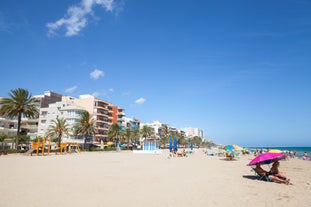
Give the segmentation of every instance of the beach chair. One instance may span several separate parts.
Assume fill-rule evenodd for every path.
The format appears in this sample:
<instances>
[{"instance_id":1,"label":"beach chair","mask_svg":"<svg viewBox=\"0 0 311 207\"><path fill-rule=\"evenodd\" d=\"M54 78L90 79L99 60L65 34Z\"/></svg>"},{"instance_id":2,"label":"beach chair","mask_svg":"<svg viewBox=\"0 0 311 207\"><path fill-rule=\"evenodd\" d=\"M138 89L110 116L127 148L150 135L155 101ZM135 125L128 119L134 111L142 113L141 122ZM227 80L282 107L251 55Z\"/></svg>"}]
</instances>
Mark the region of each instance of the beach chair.
<instances>
[{"instance_id":1,"label":"beach chair","mask_svg":"<svg viewBox=\"0 0 311 207\"><path fill-rule=\"evenodd\" d=\"M225 154L225 158L228 160L233 160L235 157L233 153L234 152L226 152Z\"/></svg>"},{"instance_id":2,"label":"beach chair","mask_svg":"<svg viewBox=\"0 0 311 207\"><path fill-rule=\"evenodd\" d=\"M269 182L273 182L273 180L268 177L270 176L266 175L262 175L257 172L255 168L251 167L251 169L255 174L256 175L257 175L259 180L268 181Z\"/></svg>"}]
</instances>

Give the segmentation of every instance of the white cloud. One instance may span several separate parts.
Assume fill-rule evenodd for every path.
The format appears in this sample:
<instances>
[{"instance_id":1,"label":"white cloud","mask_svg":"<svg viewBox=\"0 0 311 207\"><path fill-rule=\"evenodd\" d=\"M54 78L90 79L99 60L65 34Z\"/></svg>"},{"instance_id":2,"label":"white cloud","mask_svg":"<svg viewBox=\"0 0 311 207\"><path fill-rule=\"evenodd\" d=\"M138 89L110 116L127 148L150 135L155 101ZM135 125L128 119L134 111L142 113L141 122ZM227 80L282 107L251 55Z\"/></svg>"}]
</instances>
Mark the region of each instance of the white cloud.
<instances>
[{"instance_id":1,"label":"white cloud","mask_svg":"<svg viewBox=\"0 0 311 207\"><path fill-rule=\"evenodd\" d=\"M64 91L67 93L71 93L74 92L77 88L77 86L73 86L73 87L68 88Z\"/></svg>"},{"instance_id":2,"label":"white cloud","mask_svg":"<svg viewBox=\"0 0 311 207\"><path fill-rule=\"evenodd\" d=\"M141 97L142 98L137 99L135 102L135 103L140 105L144 103L145 101L146 103L146 99Z\"/></svg>"},{"instance_id":3,"label":"white cloud","mask_svg":"<svg viewBox=\"0 0 311 207\"><path fill-rule=\"evenodd\" d=\"M65 31L65 36L73 36L78 34L83 28L87 26L88 22L88 19L89 15L93 15L93 6L97 6L98 5L103 7L106 11L110 11L111 12L114 8L114 0L81 0L81 2L77 5L72 6L68 8L67 13L64 17L54 22L45 24L48 28L48 35L51 36L56 34L56 31L63 27L65 28L66 32Z\"/></svg>"},{"instance_id":4,"label":"white cloud","mask_svg":"<svg viewBox=\"0 0 311 207\"><path fill-rule=\"evenodd\" d=\"M104 72L102 70L96 69L90 73L90 77L95 80L96 80L102 76L104 76Z\"/></svg>"},{"instance_id":5,"label":"white cloud","mask_svg":"<svg viewBox=\"0 0 311 207\"><path fill-rule=\"evenodd\" d=\"M111 88L110 87L109 92L113 93L115 91L113 90L115 89Z\"/></svg>"}]
</instances>

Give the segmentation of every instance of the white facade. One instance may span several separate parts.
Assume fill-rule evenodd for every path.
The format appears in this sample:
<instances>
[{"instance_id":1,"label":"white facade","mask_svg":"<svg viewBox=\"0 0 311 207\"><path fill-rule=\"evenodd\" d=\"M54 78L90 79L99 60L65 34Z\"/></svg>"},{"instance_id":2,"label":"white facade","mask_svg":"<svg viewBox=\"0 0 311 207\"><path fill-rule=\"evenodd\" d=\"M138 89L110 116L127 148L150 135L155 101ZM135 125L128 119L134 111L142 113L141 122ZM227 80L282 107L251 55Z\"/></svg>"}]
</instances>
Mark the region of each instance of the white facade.
<instances>
[{"instance_id":1,"label":"white facade","mask_svg":"<svg viewBox=\"0 0 311 207\"><path fill-rule=\"evenodd\" d=\"M139 120L135 118L121 117L123 118L118 121L118 122L120 125L121 126L125 128L129 128L128 127L132 129L137 128L139 129L140 125L140 120Z\"/></svg>"},{"instance_id":2,"label":"white facade","mask_svg":"<svg viewBox=\"0 0 311 207\"><path fill-rule=\"evenodd\" d=\"M84 108L77 105L71 101L67 100L65 100L65 101L53 103L54 104L49 104L49 108L41 108L40 111L39 121L38 132L38 136L44 137L46 133L48 128L52 123L53 120L56 120L57 116L59 118L64 118L71 128L78 122L80 118L82 113L85 109Z\"/></svg>"},{"instance_id":3,"label":"white facade","mask_svg":"<svg viewBox=\"0 0 311 207\"><path fill-rule=\"evenodd\" d=\"M161 131L162 124L159 120L155 120L151 123L142 123L140 127L141 128L143 128L144 125L151 127L154 129L154 133L156 137L156 138L160 138L160 136L159 132Z\"/></svg>"},{"instance_id":4,"label":"white facade","mask_svg":"<svg viewBox=\"0 0 311 207\"><path fill-rule=\"evenodd\" d=\"M187 137L193 137L197 136L203 139L203 131L198 128L194 128L190 127L180 129L172 126L168 126L166 123L165 125L167 125L169 129L169 131L173 132L172 131L180 132L179 133ZM162 124L159 120L155 120L151 123L143 123L141 124L141 128L145 125L146 125L153 128L156 136L158 138L160 137L161 129L164 124L163 122Z\"/></svg>"},{"instance_id":5,"label":"white facade","mask_svg":"<svg viewBox=\"0 0 311 207\"><path fill-rule=\"evenodd\" d=\"M187 137L193 137L197 136L203 139L203 131L198 128L186 127L188 128L184 128L183 131L185 131Z\"/></svg>"}]
</instances>

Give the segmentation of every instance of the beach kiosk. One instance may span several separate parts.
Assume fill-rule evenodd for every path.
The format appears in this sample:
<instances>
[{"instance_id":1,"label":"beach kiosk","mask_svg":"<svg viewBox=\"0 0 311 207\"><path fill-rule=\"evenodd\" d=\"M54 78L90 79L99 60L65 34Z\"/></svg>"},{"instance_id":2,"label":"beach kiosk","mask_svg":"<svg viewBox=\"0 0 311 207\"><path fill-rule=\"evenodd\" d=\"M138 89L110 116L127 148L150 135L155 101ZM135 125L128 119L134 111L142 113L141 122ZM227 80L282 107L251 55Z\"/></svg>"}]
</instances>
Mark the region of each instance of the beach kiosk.
<instances>
[{"instance_id":1,"label":"beach kiosk","mask_svg":"<svg viewBox=\"0 0 311 207\"><path fill-rule=\"evenodd\" d=\"M145 140L142 145L142 150L133 150L133 153L148 154L161 154L161 151L159 149L159 145L156 141L150 140Z\"/></svg>"}]
</instances>

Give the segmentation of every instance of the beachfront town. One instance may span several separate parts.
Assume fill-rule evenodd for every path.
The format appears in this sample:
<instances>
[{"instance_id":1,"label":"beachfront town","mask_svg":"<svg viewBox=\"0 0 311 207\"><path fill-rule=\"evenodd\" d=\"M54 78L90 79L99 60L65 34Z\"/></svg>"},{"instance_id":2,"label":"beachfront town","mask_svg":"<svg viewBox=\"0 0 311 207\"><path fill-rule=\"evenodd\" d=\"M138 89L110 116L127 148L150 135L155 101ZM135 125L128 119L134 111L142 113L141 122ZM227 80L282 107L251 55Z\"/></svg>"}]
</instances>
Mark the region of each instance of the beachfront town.
<instances>
[{"instance_id":1,"label":"beachfront town","mask_svg":"<svg viewBox=\"0 0 311 207\"><path fill-rule=\"evenodd\" d=\"M61 138L63 142L70 142L87 143L95 147L113 140L111 136L109 136L109 129L114 125L119 126L120 131L126 131L128 128L132 133L136 130L141 131L145 128L149 129L147 136L138 135L134 138L131 139L131 144L142 143L146 138L155 140L159 140L169 133L181 137L186 140L195 137L203 140L203 131L198 128L189 127L185 128L177 128L156 120L151 123L143 123L137 118L132 118L126 117L125 110L121 107L113 104L104 100L99 99L91 95L81 95L77 98L60 94L52 91L47 91L42 95L33 96L36 105L38 109L39 116L35 118L29 118L22 116L20 127L20 136L28 137L29 141L39 138L45 138L50 126L57 120L65 120L67 127L73 129L80 120L83 112L86 110L94 121L95 131L89 136L78 136L72 132L70 133L63 133ZM7 140L12 140L17 135L18 125L18 121L17 116L13 118L2 115L0 118L0 134ZM12 148L14 143L13 141L4 141L5 145ZM120 136L120 142L127 142L128 139L122 139ZM1 100L5 97L0 97L0 102Z\"/></svg>"}]
</instances>

